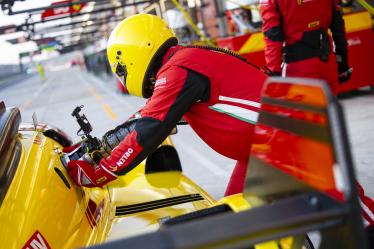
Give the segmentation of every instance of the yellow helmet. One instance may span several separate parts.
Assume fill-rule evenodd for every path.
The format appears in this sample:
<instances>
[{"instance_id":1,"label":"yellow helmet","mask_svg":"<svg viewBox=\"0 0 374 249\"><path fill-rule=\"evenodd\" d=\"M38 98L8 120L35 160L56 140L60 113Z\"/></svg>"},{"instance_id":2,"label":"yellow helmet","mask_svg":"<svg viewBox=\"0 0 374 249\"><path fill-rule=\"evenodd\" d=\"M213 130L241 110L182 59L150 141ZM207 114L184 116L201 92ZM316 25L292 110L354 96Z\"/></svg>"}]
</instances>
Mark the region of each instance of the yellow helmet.
<instances>
[{"instance_id":1,"label":"yellow helmet","mask_svg":"<svg viewBox=\"0 0 374 249\"><path fill-rule=\"evenodd\" d=\"M118 24L111 33L107 46L107 56L112 70L125 86L130 94L141 97L148 98L153 94L153 86L151 78L154 77L161 64L162 57L169 48L177 44L177 40L173 32L168 26L166 22L157 16L146 14L137 14L125 19Z\"/></svg>"}]
</instances>

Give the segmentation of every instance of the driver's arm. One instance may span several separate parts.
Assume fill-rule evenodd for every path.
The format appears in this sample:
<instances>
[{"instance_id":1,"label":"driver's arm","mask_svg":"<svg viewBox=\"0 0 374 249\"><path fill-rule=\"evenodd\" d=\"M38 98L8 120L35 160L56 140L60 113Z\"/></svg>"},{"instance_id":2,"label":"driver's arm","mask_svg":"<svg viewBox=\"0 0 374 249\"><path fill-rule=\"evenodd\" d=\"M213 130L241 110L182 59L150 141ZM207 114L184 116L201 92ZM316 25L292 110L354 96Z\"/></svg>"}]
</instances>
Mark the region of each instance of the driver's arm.
<instances>
[{"instance_id":1,"label":"driver's arm","mask_svg":"<svg viewBox=\"0 0 374 249\"><path fill-rule=\"evenodd\" d=\"M118 176L126 173L132 169L147 157L168 136L177 123L193 104L199 101L208 101L210 93L210 84L208 78L196 72L176 66L171 66L158 74L154 92L152 96L141 111L141 117L137 120L135 125L132 125L129 132L120 143L118 146L113 149L110 156L101 160L100 164Z\"/></svg>"}]
</instances>

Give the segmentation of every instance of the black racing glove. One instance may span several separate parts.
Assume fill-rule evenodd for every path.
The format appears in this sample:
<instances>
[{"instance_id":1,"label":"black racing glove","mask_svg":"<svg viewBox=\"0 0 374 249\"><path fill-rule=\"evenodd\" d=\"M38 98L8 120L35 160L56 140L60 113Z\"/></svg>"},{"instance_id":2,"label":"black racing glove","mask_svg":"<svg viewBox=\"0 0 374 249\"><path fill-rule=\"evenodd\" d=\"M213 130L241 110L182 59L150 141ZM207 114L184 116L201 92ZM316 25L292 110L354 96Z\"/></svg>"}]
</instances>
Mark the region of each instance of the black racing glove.
<instances>
[{"instance_id":1,"label":"black racing glove","mask_svg":"<svg viewBox=\"0 0 374 249\"><path fill-rule=\"evenodd\" d=\"M281 72L278 72L274 71L273 73L272 71L270 75L269 73L269 76L276 77L281 77L282 76Z\"/></svg>"},{"instance_id":2,"label":"black racing glove","mask_svg":"<svg viewBox=\"0 0 374 249\"><path fill-rule=\"evenodd\" d=\"M113 149L117 146L118 146L121 141L132 131L134 130L136 122L136 120L130 120L105 133L103 137L101 143L102 143L102 147L109 155Z\"/></svg>"},{"instance_id":3,"label":"black racing glove","mask_svg":"<svg viewBox=\"0 0 374 249\"><path fill-rule=\"evenodd\" d=\"M88 137L90 138L86 138L79 142L73 145L68 147L64 147L63 152L67 154L70 160L85 160L88 162L93 165L99 163L101 159L109 155L106 152L102 150L102 143L98 138L94 137Z\"/></svg>"},{"instance_id":4,"label":"black racing glove","mask_svg":"<svg viewBox=\"0 0 374 249\"><path fill-rule=\"evenodd\" d=\"M352 73L352 68L349 67L348 62L347 54L339 55L338 53L336 56L338 67L338 73L339 83L343 84L343 83L347 82L350 78Z\"/></svg>"},{"instance_id":5,"label":"black racing glove","mask_svg":"<svg viewBox=\"0 0 374 249\"><path fill-rule=\"evenodd\" d=\"M92 137L86 139L82 141L81 146L81 150L83 154L82 159L91 164L94 165L99 163L101 159L107 156L105 152L101 150L101 142L98 138L94 137Z\"/></svg>"}]
</instances>

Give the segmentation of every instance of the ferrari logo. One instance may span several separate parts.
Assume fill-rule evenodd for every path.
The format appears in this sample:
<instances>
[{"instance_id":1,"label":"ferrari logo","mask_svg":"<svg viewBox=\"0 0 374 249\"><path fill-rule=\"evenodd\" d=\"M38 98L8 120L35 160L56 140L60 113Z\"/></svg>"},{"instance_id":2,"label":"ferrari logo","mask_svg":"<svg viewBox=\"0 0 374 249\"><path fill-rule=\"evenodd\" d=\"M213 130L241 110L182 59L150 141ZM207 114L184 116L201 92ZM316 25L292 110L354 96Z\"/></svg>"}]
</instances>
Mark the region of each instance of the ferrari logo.
<instances>
[{"instance_id":1,"label":"ferrari logo","mask_svg":"<svg viewBox=\"0 0 374 249\"><path fill-rule=\"evenodd\" d=\"M302 4L302 0L297 0L297 4L300 5Z\"/></svg>"},{"instance_id":2,"label":"ferrari logo","mask_svg":"<svg viewBox=\"0 0 374 249\"><path fill-rule=\"evenodd\" d=\"M71 6L75 11L79 11L81 9L81 5L80 4L76 4Z\"/></svg>"},{"instance_id":3,"label":"ferrari logo","mask_svg":"<svg viewBox=\"0 0 374 249\"><path fill-rule=\"evenodd\" d=\"M308 26L309 28L313 28L319 26L320 23L318 19L317 21L312 22L308 24Z\"/></svg>"},{"instance_id":4,"label":"ferrari logo","mask_svg":"<svg viewBox=\"0 0 374 249\"><path fill-rule=\"evenodd\" d=\"M107 178L104 176L100 178L95 182L98 184L104 182Z\"/></svg>"},{"instance_id":5,"label":"ferrari logo","mask_svg":"<svg viewBox=\"0 0 374 249\"><path fill-rule=\"evenodd\" d=\"M118 170L118 166L109 166L110 171L115 172Z\"/></svg>"},{"instance_id":6,"label":"ferrari logo","mask_svg":"<svg viewBox=\"0 0 374 249\"><path fill-rule=\"evenodd\" d=\"M78 11L82 8L82 5L80 4L75 4L71 6L73 10ZM79 2L77 1L72 1L75 2Z\"/></svg>"}]
</instances>

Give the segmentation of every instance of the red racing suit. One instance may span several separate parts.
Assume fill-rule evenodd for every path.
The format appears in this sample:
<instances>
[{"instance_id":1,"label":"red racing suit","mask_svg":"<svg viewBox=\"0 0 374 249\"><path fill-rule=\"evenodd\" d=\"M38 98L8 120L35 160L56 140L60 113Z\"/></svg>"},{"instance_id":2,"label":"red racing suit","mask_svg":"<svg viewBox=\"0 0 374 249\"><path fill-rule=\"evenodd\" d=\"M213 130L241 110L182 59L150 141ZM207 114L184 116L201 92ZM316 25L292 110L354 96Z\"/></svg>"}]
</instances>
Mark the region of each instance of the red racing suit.
<instances>
[{"instance_id":1,"label":"red racing suit","mask_svg":"<svg viewBox=\"0 0 374 249\"><path fill-rule=\"evenodd\" d=\"M326 80L334 93L338 83L338 69L335 57L328 48L331 44L330 37L326 36L328 28L331 30L335 48L335 53L345 65L344 69L339 71L343 72L348 69L347 46L344 23L338 5L339 0L261 0L261 13L263 20L263 31L266 45L265 50L265 54L267 66L271 71L279 73L282 69L280 64L284 63L282 76L317 78ZM365 195L363 188L358 184L363 216L367 224L374 225L374 201ZM327 39L323 40L324 35Z\"/></svg>"},{"instance_id":2,"label":"red racing suit","mask_svg":"<svg viewBox=\"0 0 374 249\"><path fill-rule=\"evenodd\" d=\"M266 45L265 50L265 54L267 66L270 70L279 74L282 72L282 64L283 62L283 76L318 78L325 79L329 84L333 91L338 83L338 68L335 57L332 52L331 39L327 33L328 29L331 30L335 48L335 52L344 63L346 71L348 66L347 51L347 43L345 37L345 30L344 23L338 5L338 0L261 0L261 13L263 20L263 31Z\"/></svg>"},{"instance_id":3,"label":"red racing suit","mask_svg":"<svg viewBox=\"0 0 374 249\"><path fill-rule=\"evenodd\" d=\"M254 126L257 120L261 89L267 76L259 70L231 55L202 48L185 48L180 45L169 49L164 58L163 64L157 74L155 87L153 94L141 112L141 118L137 120L135 126L112 152L110 156L100 161L103 166L116 174L125 174L146 158L170 133L182 117L186 120L195 132L214 150L223 155L238 161L226 193L231 194L241 192L243 188L250 149L253 140Z\"/></svg>"}]
</instances>

